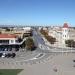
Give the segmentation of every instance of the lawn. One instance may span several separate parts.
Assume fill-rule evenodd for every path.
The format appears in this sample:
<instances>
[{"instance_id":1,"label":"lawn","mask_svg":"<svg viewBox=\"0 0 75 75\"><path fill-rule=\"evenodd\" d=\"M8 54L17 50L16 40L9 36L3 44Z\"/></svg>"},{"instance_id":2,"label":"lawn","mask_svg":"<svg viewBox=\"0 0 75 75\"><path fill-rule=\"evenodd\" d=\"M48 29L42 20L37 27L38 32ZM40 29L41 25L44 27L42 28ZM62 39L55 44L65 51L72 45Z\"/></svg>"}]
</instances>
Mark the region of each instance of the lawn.
<instances>
[{"instance_id":1,"label":"lawn","mask_svg":"<svg viewBox=\"0 0 75 75\"><path fill-rule=\"evenodd\" d=\"M24 69L0 69L0 75L17 75Z\"/></svg>"}]
</instances>

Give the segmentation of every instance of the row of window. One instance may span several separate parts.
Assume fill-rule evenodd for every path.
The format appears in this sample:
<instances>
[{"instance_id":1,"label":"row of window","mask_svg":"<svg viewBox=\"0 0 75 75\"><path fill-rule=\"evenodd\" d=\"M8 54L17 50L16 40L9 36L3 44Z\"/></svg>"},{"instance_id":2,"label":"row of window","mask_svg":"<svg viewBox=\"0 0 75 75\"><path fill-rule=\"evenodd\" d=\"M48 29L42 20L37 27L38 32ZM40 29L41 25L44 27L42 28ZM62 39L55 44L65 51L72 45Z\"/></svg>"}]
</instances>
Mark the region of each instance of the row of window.
<instances>
[{"instance_id":1,"label":"row of window","mask_svg":"<svg viewBox=\"0 0 75 75\"><path fill-rule=\"evenodd\" d=\"M68 37L68 35L63 35L63 37Z\"/></svg>"},{"instance_id":2,"label":"row of window","mask_svg":"<svg viewBox=\"0 0 75 75\"><path fill-rule=\"evenodd\" d=\"M64 30L64 32L68 32L70 30Z\"/></svg>"},{"instance_id":3,"label":"row of window","mask_svg":"<svg viewBox=\"0 0 75 75\"><path fill-rule=\"evenodd\" d=\"M1 43L9 44L9 40L0 40L0 44Z\"/></svg>"}]
</instances>

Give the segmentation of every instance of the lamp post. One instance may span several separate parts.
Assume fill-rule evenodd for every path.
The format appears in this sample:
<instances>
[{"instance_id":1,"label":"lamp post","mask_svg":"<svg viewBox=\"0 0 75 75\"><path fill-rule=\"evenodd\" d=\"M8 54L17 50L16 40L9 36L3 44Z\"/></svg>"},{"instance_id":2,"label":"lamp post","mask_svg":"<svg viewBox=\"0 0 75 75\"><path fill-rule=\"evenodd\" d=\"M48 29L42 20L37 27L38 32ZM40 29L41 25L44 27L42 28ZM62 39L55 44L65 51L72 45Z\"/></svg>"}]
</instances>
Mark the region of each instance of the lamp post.
<instances>
[{"instance_id":1,"label":"lamp post","mask_svg":"<svg viewBox=\"0 0 75 75\"><path fill-rule=\"evenodd\" d=\"M71 42L71 53L72 51L72 40Z\"/></svg>"}]
</instances>

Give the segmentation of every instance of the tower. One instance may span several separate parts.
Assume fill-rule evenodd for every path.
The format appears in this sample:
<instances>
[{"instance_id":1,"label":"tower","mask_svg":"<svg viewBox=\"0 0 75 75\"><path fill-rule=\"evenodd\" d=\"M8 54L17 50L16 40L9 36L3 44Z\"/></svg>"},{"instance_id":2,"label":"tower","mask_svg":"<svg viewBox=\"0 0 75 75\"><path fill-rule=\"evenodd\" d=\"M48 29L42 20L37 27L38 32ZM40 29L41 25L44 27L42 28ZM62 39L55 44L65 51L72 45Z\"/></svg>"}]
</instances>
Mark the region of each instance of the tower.
<instances>
[{"instance_id":1,"label":"tower","mask_svg":"<svg viewBox=\"0 0 75 75\"><path fill-rule=\"evenodd\" d=\"M69 33L68 35L69 27L67 23L64 23L63 27L62 28L62 43L65 44L65 40L68 40L69 38Z\"/></svg>"}]
</instances>

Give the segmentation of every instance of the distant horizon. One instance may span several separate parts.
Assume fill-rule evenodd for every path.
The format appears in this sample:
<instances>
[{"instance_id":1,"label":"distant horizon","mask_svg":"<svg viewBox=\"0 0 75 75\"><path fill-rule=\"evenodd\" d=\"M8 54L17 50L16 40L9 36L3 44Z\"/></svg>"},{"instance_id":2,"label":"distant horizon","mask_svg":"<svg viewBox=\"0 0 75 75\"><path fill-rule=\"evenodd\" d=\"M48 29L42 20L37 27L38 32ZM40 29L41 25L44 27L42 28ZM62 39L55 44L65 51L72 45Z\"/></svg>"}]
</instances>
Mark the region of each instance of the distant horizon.
<instances>
[{"instance_id":1,"label":"distant horizon","mask_svg":"<svg viewBox=\"0 0 75 75\"><path fill-rule=\"evenodd\" d=\"M43 26L44 27L50 26L53 27L53 26L57 27L61 27L65 24L64 23L62 24L54 24L56 25L51 24L47 25L49 24L45 25L47 24L40 25L34 24L0 24L0 27L9 27L7 26L12 27L16 26L14 27L18 26L16 27L20 27L27 26L25 27L30 26L36 27L34 26L41 27ZM70 27L75 27L75 25L71 25L67 23L69 26Z\"/></svg>"}]
</instances>

